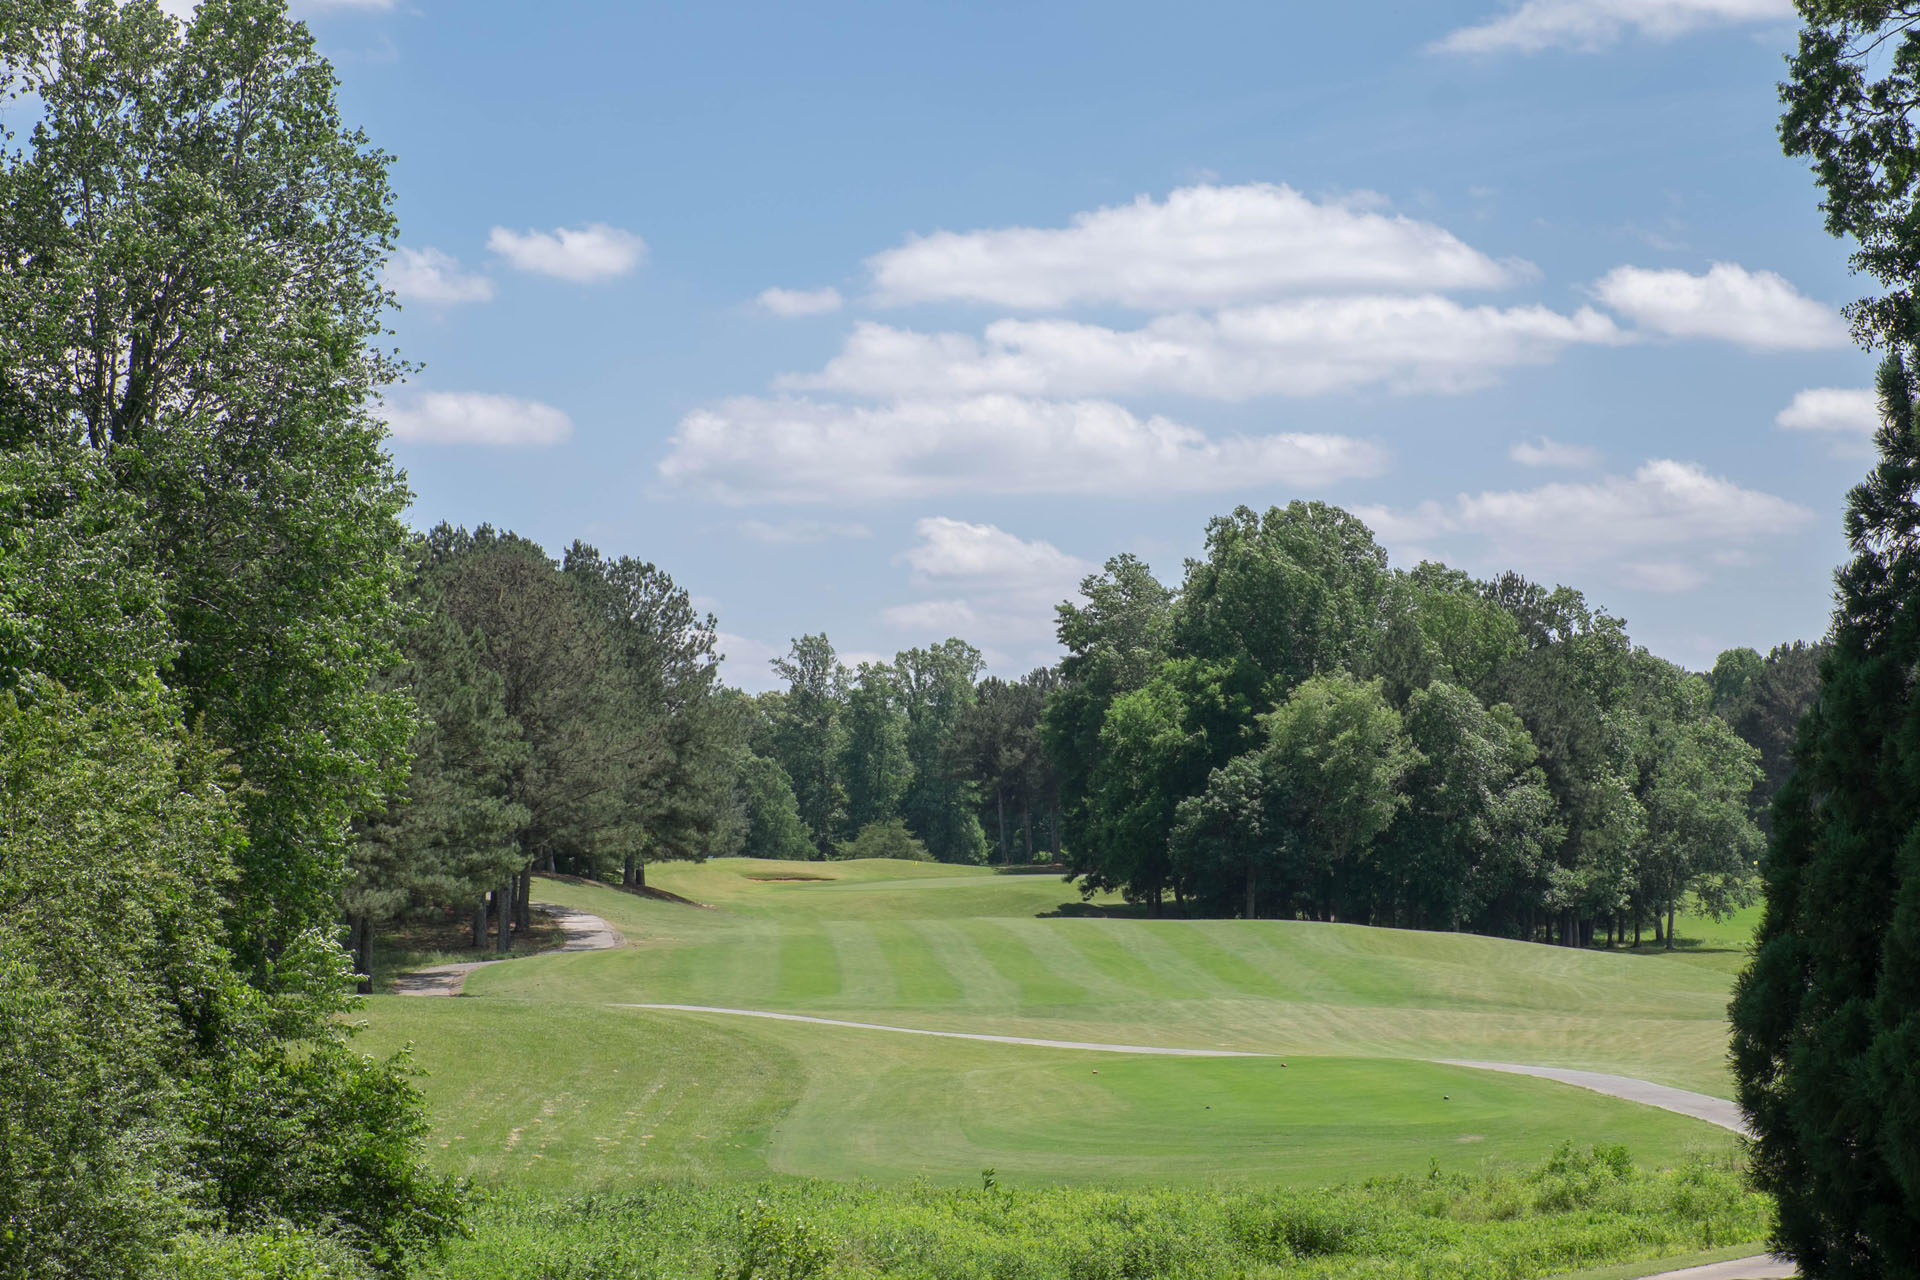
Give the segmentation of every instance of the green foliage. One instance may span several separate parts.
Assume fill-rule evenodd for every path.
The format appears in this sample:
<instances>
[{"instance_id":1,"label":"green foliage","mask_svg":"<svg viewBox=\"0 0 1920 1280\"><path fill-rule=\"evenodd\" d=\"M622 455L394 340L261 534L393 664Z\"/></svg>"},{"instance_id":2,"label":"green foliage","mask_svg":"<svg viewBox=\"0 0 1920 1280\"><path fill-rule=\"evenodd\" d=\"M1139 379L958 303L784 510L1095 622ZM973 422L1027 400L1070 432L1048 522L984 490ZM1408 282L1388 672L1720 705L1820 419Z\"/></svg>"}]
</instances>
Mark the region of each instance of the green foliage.
<instances>
[{"instance_id":1,"label":"green foliage","mask_svg":"<svg viewBox=\"0 0 1920 1280\"><path fill-rule=\"evenodd\" d=\"M934 861L933 856L925 844L913 835L902 818L893 818L882 822L870 823L861 829L852 840L840 842L835 846L835 857L842 859L884 858L917 861Z\"/></svg>"},{"instance_id":2,"label":"green foliage","mask_svg":"<svg viewBox=\"0 0 1920 1280\"><path fill-rule=\"evenodd\" d=\"M802 821L786 773L777 762L743 748L737 758L736 799L742 814L740 851L748 856L777 859L807 859L817 856L808 832Z\"/></svg>"},{"instance_id":3,"label":"green foliage","mask_svg":"<svg viewBox=\"0 0 1920 1280\"><path fill-rule=\"evenodd\" d=\"M1308 1190L1168 1190L1007 1186L942 1189L807 1182L721 1187L674 1183L639 1184L619 1196L567 1201L506 1194L484 1204L473 1238L421 1272L421 1280L484 1275L493 1280L620 1277L856 1275L934 1280L1016 1277L1020 1280L1143 1280L1171 1275L1206 1280L1278 1273L1374 1280L1483 1280L1486 1276L1547 1277L1570 1269L1753 1240L1765 1230L1766 1205L1725 1165L1694 1164L1658 1173L1634 1167L1621 1147L1576 1148L1569 1144L1538 1168L1513 1173L1393 1179Z\"/></svg>"},{"instance_id":4,"label":"green foliage","mask_svg":"<svg viewBox=\"0 0 1920 1280\"><path fill-rule=\"evenodd\" d=\"M1915 214L1916 181L1920 181L1920 147L1912 115L1920 84L1920 19L1907 8L1880 0L1800 0L1798 7L1804 24L1780 94L1783 110L1778 130L1786 155L1809 157L1824 198L1821 205L1830 234L1852 238L1858 247L1849 265L1885 285L1885 296L1858 301L1848 309L1862 343L1896 349L1920 339L1920 317L1913 291L1920 264L1920 223Z\"/></svg>"},{"instance_id":5,"label":"green foliage","mask_svg":"<svg viewBox=\"0 0 1920 1280\"><path fill-rule=\"evenodd\" d=\"M884 821L898 815L913 772L907 746L909 725L897 671L891 665L863 662L846 690L840 764L846 795L845 826L856 832L874 822Z\"/></svg>"},{"instance_id":6,"label":"green foliage","mask_svg":"<svg viewBox=\"0 0 1920 1280\"><path fill-rule=\"evenodd\" d=\"M1732 1005L1734 1066L1743 1107L1757 1135L1753 1150L1754 1176L1779 1202L1778 1239L1810 1275L1847 1278L1920 1276L1920 881L1920 703L1911 684L1920 649L1920 441L1911 370L1897 355L1881 365L1880 461L1849 496L1845 525L1854 558L1837 574L1838 601L1817 698L1801 729L1794 772L1777 796L1765 871L1766 906L1751 967L1742 976Z\"/></svg>"},{"instance_id":7,"label":"green foliage","mask_svg":"<svg viewBox=\"0 0 1920 1280\"><path fill-rule=\"evenodd\" d=\"M1820 661L1826 646L1796 642L1775 646L1730 696L1722 697L1717 663L1713 709L1732 726L1743 740L1758 750L1761 776L1752 793L1749 805L1761 830L1770 832L1772 801L1792 769L1792 752L1800 724L1818 694Z\"/></svg>"},{"instance_id":8,"label":"green foliage","mask_svg":"<svg viewBox=\"0 0 1920 1280\"><path fill-rule=\"evenodd\" d=\"M984 663L979 652L958 639L951 639L930 648L909 650L897 655L896 666L907 723L906 754L912 773L901 803L901 815L938 861L953 863L977 863L985 860L985 839L977 814L977 797L971 783L950 768L949 745L964 716L975 701L975 684Z\"/></svg>"},{"instance_id":9,"label":"green foliage","mask_svg":"<svg viewBox=\"0 0 1920 1280\"><path fill-rule=\"evenodd\" d=\"M771 752L788 776L802 821L808 829L818 857L826 856L842 820L845 802L844 782L837 766L844 739L842 708L846 676L825 634L800 637L792 642L788 657L773 660L774 671L788 682L788 690L769 715Z\"/></svg>"},{"instance_id":10,"label":"green foliage","mask_svg":"<svg viewBox=\"0 0 1920 1280\"><path fill-rule=\"evenodd\" d=\"M155 1280L368 1280L372 1274L355 1251L336 1237L277 1224L246 1233L198 1233L182 1236L171 1241L155 1272Z\"/></svg>"}]
</instances>

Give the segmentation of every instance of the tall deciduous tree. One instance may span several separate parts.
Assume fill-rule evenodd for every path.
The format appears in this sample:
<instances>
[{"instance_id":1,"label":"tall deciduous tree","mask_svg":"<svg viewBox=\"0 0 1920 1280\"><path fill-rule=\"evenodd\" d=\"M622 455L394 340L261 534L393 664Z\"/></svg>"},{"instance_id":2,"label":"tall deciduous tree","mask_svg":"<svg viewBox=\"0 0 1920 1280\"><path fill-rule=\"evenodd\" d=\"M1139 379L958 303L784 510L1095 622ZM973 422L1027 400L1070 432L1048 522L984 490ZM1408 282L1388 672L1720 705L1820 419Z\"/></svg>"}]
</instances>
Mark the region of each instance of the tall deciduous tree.
<instances>
[{"instance_id":1,"label":"tall deciduous tree","mask_svg":"<svg viewBox=\"0 0 1920 1280\"><path fill-rule=\"evenodd\" d=\"M29 145L0 163L0 376L15 430L45 442L79 441L104 455L117 487L139 500L145 553L158 570L179 651L167 676L249 782L237 795L247 832L229 914L237 953L263 984L292 938L335 917L351 818L397 783L410 726L404 695L382 692L375 678L394 662L407 495L384 450L371 399L401 368L379 349L386 301L376 270L393 245L387 157L339 119L332 71L278 0L208 0L183 29L147 0L122 5L45 0L0 15L0 90L29 89L42 105Z\"/></svg>"},{"instance_id":2,"label":"tall deciduous tree","mask_svg":"<svg viewBox=\"0 0 1920 1280\"><path fill-rule=\"evenodd\" d=\"M793 641L788 656L772 660L774 671L788 683L788 688L771 710L769 739L774 758L780 762L789 779L802 821L809 831L817 858L832 856L834 838L844 818L845 788L839 765L845 730L842 714L846 674L825 634L803 636Z\"/></svg>"},{"instance_id":3,"label":"tall deciduous tree","mask_svg":"<svg viewBox=\"0 0 1920 1280\"><path fill-rule=\"evenodd\" d=\"M975 687L983 662L980 652L956 638L931 647L899 653L896 663L907 726L905 747L912 774L901 804L901 817L939 862L976 863L985 859L985 839L977 814L973 785L952 769L947 746L961 720L975 700Z\"/></svg>"}]
</instances>

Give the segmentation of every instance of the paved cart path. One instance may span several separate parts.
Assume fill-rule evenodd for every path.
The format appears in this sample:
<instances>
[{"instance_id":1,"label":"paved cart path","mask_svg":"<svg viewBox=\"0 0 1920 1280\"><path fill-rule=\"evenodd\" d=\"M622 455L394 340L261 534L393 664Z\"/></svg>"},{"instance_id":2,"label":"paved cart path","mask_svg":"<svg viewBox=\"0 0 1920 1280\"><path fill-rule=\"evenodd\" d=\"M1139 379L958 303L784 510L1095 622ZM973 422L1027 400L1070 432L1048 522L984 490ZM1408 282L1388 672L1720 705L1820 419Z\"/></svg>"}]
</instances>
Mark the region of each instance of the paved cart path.
<instances>
[{"instance_id":1,"label":"paved cart path","mask_svg":"<svg viewBox=\"0 0 1920 1280\"><path fill-rule=\"evenodd\" d=\"M588 913L553 904L533 902L529 906L552 917L561 928L566 940L559 951L574 952L611 949L620 945L622 940L618 933L606 920ZM395 983L395 994L410 996L456 996L462 994L467 975L483 966L503 962L497 959L439 965L399 976Z\"/></svg>"}]
</instances>

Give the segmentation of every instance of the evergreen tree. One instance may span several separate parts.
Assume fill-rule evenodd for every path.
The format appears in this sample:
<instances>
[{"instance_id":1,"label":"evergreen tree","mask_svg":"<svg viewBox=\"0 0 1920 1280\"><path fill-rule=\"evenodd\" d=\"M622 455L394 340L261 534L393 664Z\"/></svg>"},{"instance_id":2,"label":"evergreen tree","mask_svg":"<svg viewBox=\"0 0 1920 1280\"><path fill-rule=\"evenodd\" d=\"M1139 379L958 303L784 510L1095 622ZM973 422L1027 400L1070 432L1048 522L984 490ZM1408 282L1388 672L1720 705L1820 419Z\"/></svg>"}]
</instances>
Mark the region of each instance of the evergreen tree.
<instances>
[{"instance_id":1,"label":"evergreen tree","mask_svg":"<svg viewBox=\"0 0 1920 1280\"><path fill-rule=\"evenodd\" d=\"M779 761L789 780L802 820L809 832L817 858L832 854L834 837L844 819L845 787L839 767L844 737L843 711L846 674L825 634L802 636L792 642L788 656L772 660L774 671L789 683L784 695L769 704L769 743L773 758Z\"/></svg>"},{"instance_id":2,"label":"evergreen tree","mask_svg":"<svg viewBox=\"0 0 1920 1280\"><path fill-rule=\"evenodd\" d=\"M1756 1179L1778 1202L1777 1243L1809 1276L1821 1280L1909 1280L1920 1275L1920 704L1912 680L1920 661L1920 444L1912 372L1897 354L1880 366L1882 416L1877 467L1850 493L1844 527L1854 556L1837 576L1838 600L1816 702L1800 728L1795 769L1775 799L1772 837L1764 872L1766 906L1751 965L1738 982L1732 1007L1734 1068L1741 1102L1756 1135L1751 1158Z\"/></svg>"},{"instance_id":3,"label":"evergreen tree","mask_svg":"<svg viewBox=\"0 0 1920 1280\"><path fill-rule=\"evenodd\" d=\"M913 773L907 750L908 725L897 669L885 664L862 662L847 690L842 718L844 727L839 768L846 794L844 828L855 833L869 825L898 817Z\"/></svg>"},{"instance_id":4,"label":"evergreen tree","mask_svg":"<svg viewBox=\"0 0 1920 1280\"><path fill-rule=\"evenodd\" d=\"M982 664L981 653L956 638L930 648L909 650L898 655L896 665L907 723L906 753L912 774L901 804L901 817L939 862L976 863L985 861L986 843L977 814L977 798L972 784L952 770L948 747L954 731L975 699L975 686Z\"/></svg>"}]
</instances>

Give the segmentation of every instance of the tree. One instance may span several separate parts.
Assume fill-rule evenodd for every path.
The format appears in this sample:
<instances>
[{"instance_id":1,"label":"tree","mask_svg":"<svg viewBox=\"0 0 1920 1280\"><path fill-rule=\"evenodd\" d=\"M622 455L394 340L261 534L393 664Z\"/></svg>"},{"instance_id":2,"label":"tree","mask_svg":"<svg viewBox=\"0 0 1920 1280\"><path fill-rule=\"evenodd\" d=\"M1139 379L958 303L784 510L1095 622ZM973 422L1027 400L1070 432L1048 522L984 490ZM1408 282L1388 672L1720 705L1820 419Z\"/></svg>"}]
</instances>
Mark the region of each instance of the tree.
<instances>
[{"instance_id":1,"label":"tree","mask_svg":"<svg viewBox=\"0 0 1920 1280\"><path fill-rule=\"evenodd\" d=\"M702 859L727 842L733 814L731 765L744 728L735 710L720 700L716 620L695 610L689 594L658 567L631 557L607 558L578 540L566 552L562 568L606 627L618 678L610 680L608 694L619 706L611 747L624 774L618 853L624 885L643 885L648 861Z\"/></svg>"},{"instance_id":2,"label":"tree","mask_svg":"<svg viewBox=\"0 0 1920 1280\"><path fill-rule=\"evenodd\" d=\"M510 798L513 776L526 763L527 747L517 723L507 714L501 677L487 666L481 648L446 611L427 583L420 581L421 611L406 641L407 663L398 677L410 693L420 718L411 746L411 769L404 792L393 795L384 809L361 820L343 898L357 973L371 975L375 933L385 921L414 912L470 904L523 867L519 838L529 812Z\"/></svg>"},{"instance_id":3,"label":"tree","mask_svg":"<svg viewBox=\"0 0 1920 1280\"><path fill-rule=\"evenodd\" d=\"M898 816L912 776L907 744L909 726L897 669L882 663L861 663L846 693L843 717L844 730L839 767L846 793L844 827L856 832L872 823L884 822Z\"/></svg>"},{"instance_id":4,"label":"tree","mask_svg":"<svg viewBox=\"0 0 1920 1280\"><path fill-rule=\"evenodd\" d=\"M1487 709L1466 689L1437 680L1411 694L1403 716L1408 741L1420 757L1404 780L1409 803L1383 840L1377 858L1379 916L1376 921L1418 928L1506 930L1515 906L1538 895L1546 859L1564 834L1543 773L1534 765L1536 750L1520 719L1503 703Z\"/></svg>"},{"instance_id":5,"label":"tree","mask_svg":"<svg viewBox=\"0 0 1920 1280\"><path fill-rule=\"evenodd\" d=\"M339 120L331 70L277 0L207 0L183 29L149 0L38 0L0 8L0 95L35 94L40 117L26 146L0 143L0 671L8 815L0 835L0 1019L4 1094L5 1275L128 1274L161 1233L183 1222L241 1231L283 1221L352 1237L368 1262L397 1274L412 1251L457 1228L457 1198L423 1166L424 1109L402 1066L353 1051L347 964L335 938L353 817L379 806L400 783L413 724L405 693L380 681L398 659L407 495L384 449L372 397L401 367L385 352L379 264L393 245L386 157ZM15 569L56 576L29 586Z\"/></svg>"},{"instance_id":6,"label":"tree","mask_svg":"<svg viewBox=\"0 0 1920 1280\"><path fill-rule=\"evenodd\" d=\"M1050 804L1054 775L1040 738L1040 722L1047 691L1054 679L1050 669L1041 669L1014 683L991 676L978 684L975 704L964 712L955 727L948 747L949 769L974 784L986 804L982 814L991 819L1000 862L1012 861L1009 815L1017 819L1022 861L1030 861L1034 854L1033 816L1035 809Z\"/></svg>"},{"instance_id":7,"label":"tree","mask_svg":"<svg viewBox=\"0 0 1920 1280\"><path fill-rule=\"evenodd\" d=\"M1278 805L1271 825L1286 853L1285 864L1295 907L1323 919L1333 919L1343 905L1350 910L1365 899L1352 885L1374 842L1407 804L1401 781L1420 758L1406 740L1398 714L1386 702L1379 684L1334 674L1314 678L1297 687L1287 700L1261 721L1268 737L1261 756Z\"/></svg>"},{"instance_id":8,"label":"tree","mask_svg":"<svg viewBox=\"0 0 1920 1280\"><path fill-rule=\"evenodd\" d=\"M974 686L984 662L979 652L956 638L926 649L912 649L897 655L896 666L907 725L906 753L911 769L910 781L901 802L901 816L939 862L976 863L985 861L985 840L976 811L977 800L971 784L950 769L948 746L957 725L975 700Z\"/></svg>"},{"instance_id":9,"label":"tree","mask_svg":"<svg viewBox=\"0 0 1920 1280\"><path fill-rule=\"evenodd\" d=\"M772 859L809 860L818 854L805 825L801 820L786 773L777 762L743 747L737 759L737 802L741 811L737 851L748 856Z\"/></svg>"},{"instance_id":10,"label":"tree","mask_svg":"<svg viewBox=\"0 0 1920 1280\"><path fill-rule=\"evenodd\" d=\"M528 813L520 839L522 855L543 868L592 872L616 855L625 829L624 795L636 746L620 737L631 724L633 694L604 614L535 542L484 525L470 533L441 525L427 535L427 577L449 615L478 640L486 665L500 679L504 709L527 743L526 755L510 775L509 798ZM638 749L653 750L657 745L649 738Z\"/></svg>"},{"instance_id":11,"label":"tree","mask_svg":"<svg viewBox=\"0 0 1920 1280\"><path fill-rule=\"evenodd\" d=\"M792 641L788 656L771 661L775 672L788 682L788 688L771 715L770 748L789 778L802 821L811 835L816 857L830 856L835 832L840 829L845 802L844 783L838 767L845 733L842 719L846 674L825 634L803 636Z\"/></svg>"},{"instance_id":12,"label":"tree","mask_svg":"<svg viewBox=\"0 0 1920 1280\"><path fill-rule=\"evenodd\" d=\"M209 0L183 28L147 0L122 5L45 0L0 15L0 92L32 91L42 108L28 146L0 160L0 377L11 438L97 450L116 487L139 504L140 552L158 572L177 652L166 678L247 780L235 793L247 832L226 912L237 957L258 985L274 981L276 955L303 932L334 920L353 814L375 806L399 780L411 723L403 694L380 690L376 677L394 663L407 494L385 452L372 398L402 367L379 347L387 298L377 274L394 241L387 157L339 119L332 71L279 0Z\"/></svg>"},{"instance_id":13,"label":"tree","mask_svg":"<svg viewBox=\"0 0 1920 1280\"><path fill-rule=\"evenodd\" d=\"M1824 197L1821 206L1829 233L1856 241L1851 268L1881 282L1887 293L1851 304L1848 311L1863 345L1901 348L1920 340L1920 316L1913 290L1920 273L1920 219L1915 196L1920 193L1920 145L1912 116L1920 97L1920 13L1884 0L1798 0L1804 25L1779 96L1784 107L1778 130L1786 155L1810 158Z\"/></svg>"},{"instance_id":14,"label":"tree","mask_svg":"<svg viewBox=\"0 0 1920 1280\"><path fill-rule=\"evenodd\" d=\"M1115 698L1144 686L1157 672L1169 654L1172 595L1137 557L1124 555L1108 560L1101 574L1087 576L1079 586L1085 605L1067 602L1057 606L1059 644L1068 652L1060 665L1058 686L1046 697L1041 728L1042 746L1057 772L1058 819L1077 871L1093 852L1087 841L1093 818L1087 806L1100 785L1094 776L1101 758L1100 742L1108 711Z\"/></svg>"},{"instance_id":15,"label":"tree","mask_svg":"<svg viewBox=\"0 0 1920 1280\"><path fill-rule=\"evenodd\" d=\"M836 846L835 856L840 859L888 859L922 861L934 861L933 856L924 843L913 836L902 819L894 818L881 822L870 823L863 827L852 840L841 842Z\"/></svg>"},{"instance_id":16,"label":"tree","mask_svg":"<svg viewBox=\"0 0 1920 1280\"><path fill-rule=\"evenodd\" d=\"M1801 722L1817 695L1823 645L1797 642L1775 646L1759 664L1737 695L1723 701L1716 690L1714 708L1758 754L1761 774L1749 800L1754 817L1763 832L1771 832L1771 802L1791 770L1793 745Z\"/></svg>"},{"instance_id":17,"label":"tree","mask_svg":"<svg viewBox=\"0 0 1920 1280\"><path fill-rule=\"evenodd\" d=\"M1912 371L1900 355L1889 355L1880 369L1880 462L1850 493L1844 525L1853 556L1837 576L1837 603L1816 701L1801 727L1794 771L1775 798L1772 836L1764 869L1765 907L1753 961L1735 985L1732 1058L1741 1104L1755 1133L1751 1159L1755 1179L1778 1203L1776 1242L1811 1278L1907 1280L1920 1275L1920 704L1911 681L1920 653L1920 440Z\"/></svg>"}]
</instances>

